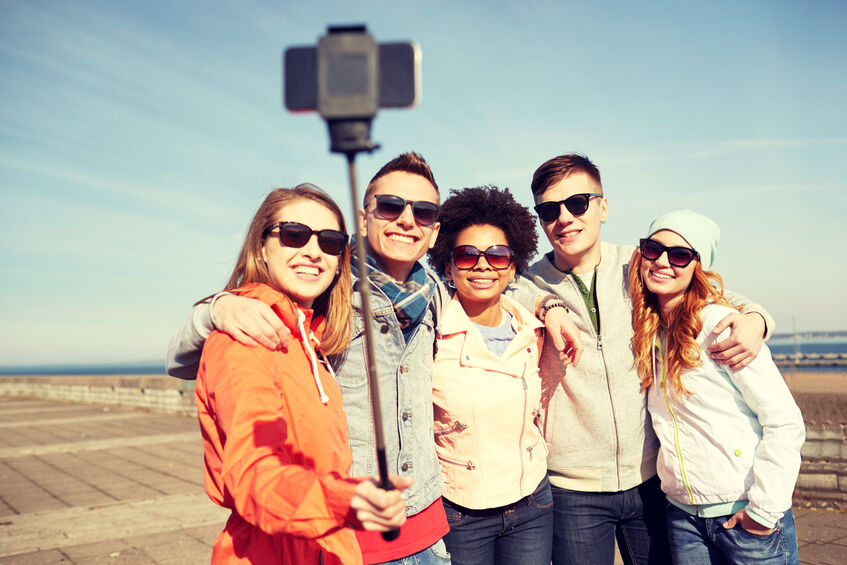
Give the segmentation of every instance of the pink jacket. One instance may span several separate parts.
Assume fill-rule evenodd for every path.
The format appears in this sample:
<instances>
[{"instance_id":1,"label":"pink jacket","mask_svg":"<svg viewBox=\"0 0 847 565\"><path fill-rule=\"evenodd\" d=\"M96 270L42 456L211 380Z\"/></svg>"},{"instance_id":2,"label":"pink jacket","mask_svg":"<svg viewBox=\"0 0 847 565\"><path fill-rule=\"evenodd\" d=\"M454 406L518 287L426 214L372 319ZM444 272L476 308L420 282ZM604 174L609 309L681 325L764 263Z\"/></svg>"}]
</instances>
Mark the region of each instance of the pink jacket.
<instances>
[{"instance_id":1,"label":"pink jacket","mask_svg":"<svg viewBox=\"0 0 847 565\"><path fill-rule=\"evenodd\" d=\"M488 350L476 325L470 321L457 298L453 298L444 309L440 324L433 370L434 427L436 447L445 483L444 497L457 504L472 509L493 508L513 503L532 493L546 474L546 447L536 422L540 405L541 387L538 365L543 339L542 326L531 313L504 295L500 306L512 314L516 335L502 356L498 356Z\"/></svg>"}]
</instances>

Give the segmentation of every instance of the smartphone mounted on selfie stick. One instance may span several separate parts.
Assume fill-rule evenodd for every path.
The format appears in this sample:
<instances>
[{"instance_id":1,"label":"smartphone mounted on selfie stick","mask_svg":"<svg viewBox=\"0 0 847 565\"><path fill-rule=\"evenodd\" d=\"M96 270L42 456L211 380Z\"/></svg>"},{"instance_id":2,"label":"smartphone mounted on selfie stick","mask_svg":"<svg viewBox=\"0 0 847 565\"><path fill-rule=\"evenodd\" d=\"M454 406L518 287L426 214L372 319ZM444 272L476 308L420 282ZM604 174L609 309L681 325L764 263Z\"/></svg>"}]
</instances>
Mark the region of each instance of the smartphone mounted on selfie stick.
<instances>
[{"instance_id":1,"label":"smartphone mounted on selfie stick","mask_svg":"<svg viewBox=\"0 0 847 565\"><path fill-rule=\"evenodd\" d=\"M379 148L370 138L371 123L379 108L409 107L417 103L419 96L420 50L414 42L377 44L364 25L351 26L330 26L326 35L320 38L317 46L293 47L286 50L284 57L284 104L291 111L318 111L327 124L330 138L330 151L344 154L347 159L355 230L357 225L359 200L355 176L355 156L361 152L371 152ZM359 266L359 288L362 304L368 379L375 430L378 471L378 486L385 490L393 489L388 472L376 359L373 342L372 315L365 246L362 237L356 237L356 255ZM381 534L384 539L389 541L399 537L399 528Z\"/></svg>"}]
</instances>

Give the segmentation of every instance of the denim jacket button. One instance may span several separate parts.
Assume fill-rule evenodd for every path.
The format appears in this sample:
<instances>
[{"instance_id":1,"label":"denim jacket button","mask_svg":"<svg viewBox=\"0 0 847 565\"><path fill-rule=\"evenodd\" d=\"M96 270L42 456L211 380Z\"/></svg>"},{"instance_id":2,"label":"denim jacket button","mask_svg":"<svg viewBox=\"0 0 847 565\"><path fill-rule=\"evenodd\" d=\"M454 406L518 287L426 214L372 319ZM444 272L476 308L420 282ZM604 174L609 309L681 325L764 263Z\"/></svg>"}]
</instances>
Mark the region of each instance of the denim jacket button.
<instances>
[{"instance_id":1,"label":"denim jacket button","mask_svg":"<svg viewBox=\"0 0 847 565\"><path fill-rule=\"evenodd\" d=\"M404 463L401 467L401 470L404 472L408 471L409 467L408 463Z\"/></svg>"},{"instance_id":2,"label":"denim jacket button","mask_svg":"<svg viewBox=\"0 0 847 565\"><path fill-rule=\"evenodd\" d=\"M387 334L389 330L389 326L386 324L385 324L380 327L380 332L383 334Z\"/></svg>"}]
</instances>

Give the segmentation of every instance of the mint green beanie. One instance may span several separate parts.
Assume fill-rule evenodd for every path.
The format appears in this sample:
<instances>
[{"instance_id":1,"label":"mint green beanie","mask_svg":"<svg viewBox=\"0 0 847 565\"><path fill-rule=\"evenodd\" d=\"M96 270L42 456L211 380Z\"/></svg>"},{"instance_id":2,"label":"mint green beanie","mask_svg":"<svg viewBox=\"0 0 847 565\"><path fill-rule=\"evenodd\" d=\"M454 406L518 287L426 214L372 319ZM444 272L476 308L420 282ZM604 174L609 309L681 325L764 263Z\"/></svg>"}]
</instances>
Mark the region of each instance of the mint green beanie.
<instances>
[{"instance_id":1,"label":"mint green beanie","mask_svg":"<svg viewBox=\"0 0 847 565\"><path fill-rule=\"evenodd\" d=\"M704 270L709 270L714 263L717 245L720 239L720 228L713 220L690 209L684 209L670 212L663 215L653 221L649 228L647 238L662 230L670 230L682 236L700 256L701 265Z\"/></svg>"}]
</instances>

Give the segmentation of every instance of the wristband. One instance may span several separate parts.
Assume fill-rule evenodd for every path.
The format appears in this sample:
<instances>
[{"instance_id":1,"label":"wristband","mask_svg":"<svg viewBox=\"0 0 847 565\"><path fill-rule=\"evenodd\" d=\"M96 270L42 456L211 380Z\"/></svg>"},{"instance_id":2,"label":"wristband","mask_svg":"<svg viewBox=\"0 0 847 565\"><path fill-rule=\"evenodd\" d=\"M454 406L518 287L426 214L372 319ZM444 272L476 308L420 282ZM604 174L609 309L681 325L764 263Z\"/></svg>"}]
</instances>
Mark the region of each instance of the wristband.
<instances>
[{"instance_id":1,"label":"wristband","mask_svg":"<svg viewBox=\"0 0 847 565\"><path fill-rule=\"evenodd\" d=\"M544 298L539 306L538 319L542 322L544 322L548 311L554 308L560 307L565 308L567 314L571 313L561 298L551 294Z\"/></svg>"}]
</instances>

